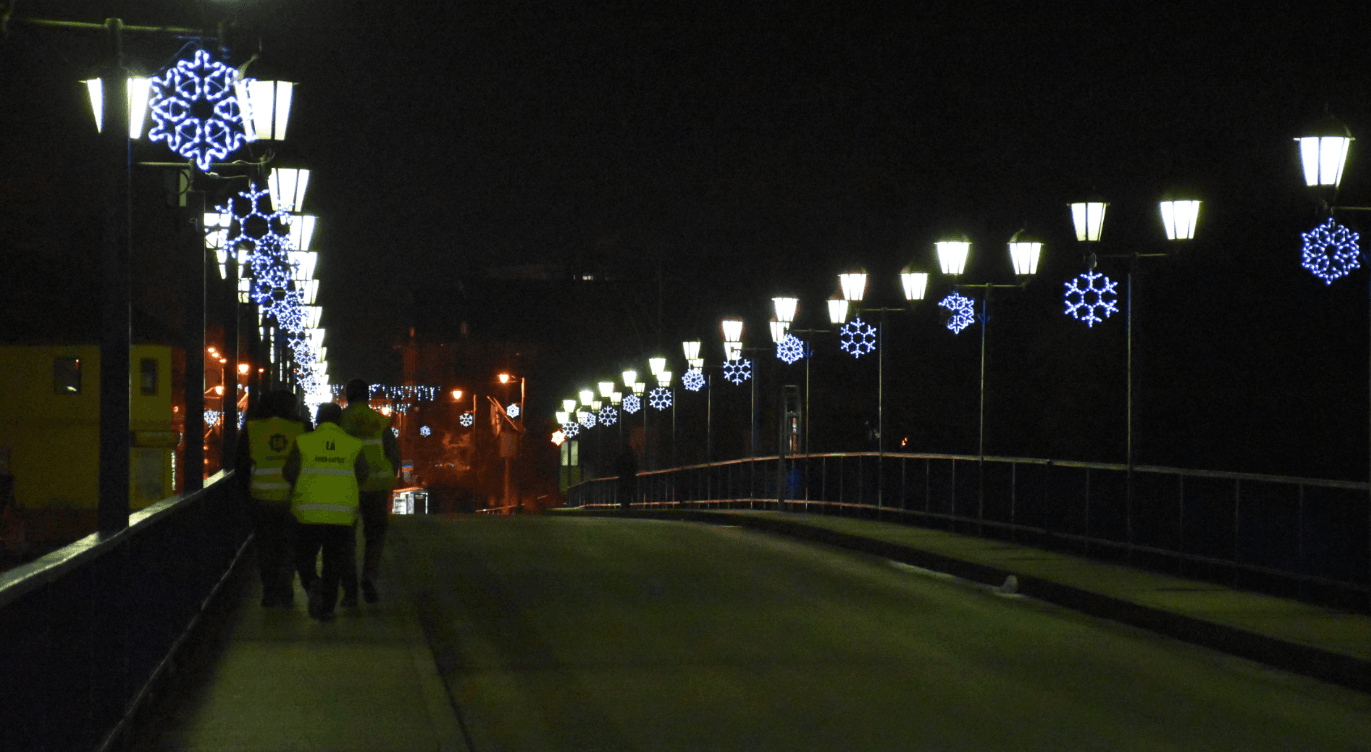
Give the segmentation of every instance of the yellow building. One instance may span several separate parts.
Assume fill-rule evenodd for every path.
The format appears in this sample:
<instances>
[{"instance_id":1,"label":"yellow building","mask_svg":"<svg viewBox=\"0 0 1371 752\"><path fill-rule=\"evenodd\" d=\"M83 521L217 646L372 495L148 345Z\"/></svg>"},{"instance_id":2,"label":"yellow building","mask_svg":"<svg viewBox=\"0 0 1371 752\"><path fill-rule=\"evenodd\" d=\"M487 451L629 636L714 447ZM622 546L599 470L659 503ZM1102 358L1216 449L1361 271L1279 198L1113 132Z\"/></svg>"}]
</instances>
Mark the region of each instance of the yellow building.
<instances>
[{"instance_id":1,"label":"yellow building","mask_svg":"<svg viewBox=\"0 0 1371 752\"><path fill-rule=\"evenodd\" d=\"M30 535L36 542L61 528L77 533L93 531L98 505L100 353L97 345L54 345L22 346L0 345L0 463L8 463L0 471L14 475L14 497L29 519ZM131 349L131 509L140 509L175 493L177 431L172 372L173 348L161 345L133 345Z\"/></svg>"}]
</instances>

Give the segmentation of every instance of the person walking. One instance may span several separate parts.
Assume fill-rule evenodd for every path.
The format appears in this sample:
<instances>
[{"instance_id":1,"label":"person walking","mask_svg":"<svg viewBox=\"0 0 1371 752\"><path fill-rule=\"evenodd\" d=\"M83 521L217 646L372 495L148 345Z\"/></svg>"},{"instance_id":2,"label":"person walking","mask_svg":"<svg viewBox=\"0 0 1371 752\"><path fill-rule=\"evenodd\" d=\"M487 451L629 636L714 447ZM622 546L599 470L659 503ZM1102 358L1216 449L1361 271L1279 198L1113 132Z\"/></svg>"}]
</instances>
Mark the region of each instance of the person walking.
<instances>
[{"instance_id":1,"label":"person walking","mask_svg":"<svg viewBox=\"0 0 1371 752\"><path fill-rule=\"evenodd\" d=\"M298 524L296 561L309 597L308 610L311 617L324 621L332 620L343 575L348 568L355 570L355 530L360 486L368 477L368 465L363 453L363 442L347 434L339 425L343 410L336 403L325 403L318 407L315 430L295 438L281 472L291 488L291 511ZM314 578L314 560L322 548L323 554L322 574Z\"/></svg>"},{"instance_id":2,"label":"person walking","mask_svg":"<svg viewBox=\"0 0 1371 752\"><path fill-rule=\"evenodd\" d=\"M294 528L290 505L290 486L282 475L282 469L294 439L308 430L304 422L295 417L295 396L287 390L275 390L264 395L260 408L261 416L246 421L245 429L240 435L236 460L237 477L247 493L254 532L254 544L263 594L261 603L263 607L292 607L294 599L290 551Z\"/></svg>"},{"instance_id":3,"label":"person walking","mask_svg":"<svg viewBox=\"0 0 1371 752\"><path fill-rule=\"evenodd\" d=\"M369 406L370 383L362 379L353 379L346 384L345 395L348 405L343 411L341 426L348 434L363 441L363 451L370 469L370 474L360 490L360 511L362 523L364 548L360 585L362 594L368 603L376 603L379 599L376 583L392 502L392 495L401 461L399 449L394 434L390 429L391 420Z\"/></svg>"}]
</instances>

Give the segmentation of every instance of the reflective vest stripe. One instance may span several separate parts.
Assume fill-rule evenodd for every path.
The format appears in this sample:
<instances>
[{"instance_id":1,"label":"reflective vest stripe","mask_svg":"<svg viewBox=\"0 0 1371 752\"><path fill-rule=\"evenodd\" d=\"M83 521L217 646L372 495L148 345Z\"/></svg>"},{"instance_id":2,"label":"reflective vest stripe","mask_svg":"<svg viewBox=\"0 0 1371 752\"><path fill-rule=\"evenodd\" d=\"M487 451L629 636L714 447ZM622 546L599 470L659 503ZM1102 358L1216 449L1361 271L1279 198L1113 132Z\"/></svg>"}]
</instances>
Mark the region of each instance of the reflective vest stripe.
<instances>
[{"instance_id":1,"label":"reflective vest stripe","mask_svg":"<svg viewBox=\"0 0 1371 752\"><path fill-rule=\"evenodd\" d=\"M341 427L351 435L361 440L363 444L363 452L369 467L369 475L360 490L369 492L393 490L396 482L395 470L384 450L384 432L390 430L391 419L373 410L364 403L360 402L354 405L349 405L344 411Z\"/></svg>"},{"instance_id":2,"label":"reflective vest stripe","mask_svg":"<svg viewBox=\"0 0 1371 752\"><path fill-rule=\"evenodd\" d=\"M351 470L329 468L302 468L299 475L335 475L346 476L355 475L355 471Z\"/></svg>"},{"instance_id":3,"label":"reflective vest stripe","mask_svg":"<svg viewBox=\"0 0 1371 752\"><path fill-rule=\"evenodd\" d=\"M300 422L277 417L265 419L254 419L247 421L246 426L249 442L249 454L254 467L249 480L249 493L253 498L263 501L288 501L290 497L290 488L280 473L290 446L296 437L304 433L304 426Z\"/></svg>"},{"instance_id":4,"label":"reflective vest stripe","mask_svg":"<svg viewBox=\"0 0 1371 752\"><path fill-rule=\"evenodd\" d=\"M353 515L357 514L357 508L343 504L307 503L294 504L293 509L301 511L313 511L338 512Z\"/></svg>"}]
</instances>

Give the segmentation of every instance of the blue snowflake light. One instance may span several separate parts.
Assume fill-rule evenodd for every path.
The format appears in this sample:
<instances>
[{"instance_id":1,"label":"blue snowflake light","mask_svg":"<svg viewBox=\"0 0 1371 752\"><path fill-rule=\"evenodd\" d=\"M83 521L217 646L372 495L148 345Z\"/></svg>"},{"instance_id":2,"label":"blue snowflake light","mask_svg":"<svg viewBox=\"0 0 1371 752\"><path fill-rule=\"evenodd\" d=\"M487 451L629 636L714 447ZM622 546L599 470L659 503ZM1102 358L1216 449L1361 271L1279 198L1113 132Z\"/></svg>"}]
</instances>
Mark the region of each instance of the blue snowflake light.
<instances>
[{"instance_id":1,"label":"blue snowflake light","mask_svg":"<svg viewBox=\"0 0 1371 752\"><path fill-rule=\"evenodd\" d=\"M419 432L420 436L426 437L431 435L431 430L429 426L425 425L420 427Z\"/></svg>"},{"instance_id":2,"label":"blue snowflake light","mask_svg":"<svg viewBox=\"0 0 1371 752\"><path fill-rule=\"evenodd\" d=\"M703 388L706 384L706 380L701 369L691 369L684 374L682 378L682 382L685 387L692 392L696 392Z\"/></svg>"},{"instance_id":3,"label":"blue snowflake light","mask_svg":"<svg viewBox=\"0 0 1371 752\"><path fill-rule=\"evenodd\" d=\"M805 343L793 334L786 334L788 335L777 343L777 357L784 362L788 364L792 364L805 356Z\"/></svg>"},{"instance_id":4,"label":"blue snowflake light","mask_svg":"<svg viewBox=\"0 0 1371 752\"><path fill-rule=\"evenodd\" d=\"M1090 327L1117 312L1117 283L1102 274L1091 271L1087 271L1066 284L1065 302L1066 306L1065 313L1080 321L1084 321Z\"/></svg>"},{"instance_id":5,"label":"blue snowflake light","mask_svg":"<svg viewBox=\"0 0 1371 752\"><path fill-rule=\"evenodd\" d=\"M624 397L622 405L624 411L630 414L636 414L641 407L642 407L641 400L637 395L629 394Z\"/></svg>"},{"instance_id":6,"label":"blue snowflake light","mask_svg":"<svg viewBox=\"0 0 1371 752\"><path fill-rule=\"evenodd\" d=\"M470 427L474 425L475 418L472 412L468 411L467 412L463 412L459 418L459 422L462 427Z\"/></svg>"},{"instance_id":7,"label":"blue snowflake light","mask_svg":"<svg viewBox=\"0 0 1371 752\"><path fill-rule=\"evenodd\" d=\"M859 318L855 318L840 329L840 344L842 351L851 353L856 358L875 351L877 339L876 334L876 328L864 322Z\"/></svg>"},{"instance_id":8,"label":"blue snowflake light","mask_svg":"<svg viewBox=\"0 0 1371 752\"><path fill-rule=\"evenodd\" d=\"M947 328L958 334L975 322L974 307L974 301L954 291L940 302L939 306L949 310L951 315L947 323Z\"/></svg>"},{"instance_id":9,"label":"blue snowflake light","mask_svg":"<svg viewBox=\"0 0 1371 752\"><path fill-rule=\"evenodd\" d=\"M723 365L724 374L724 378L735 385L740 385L745 381L751 378L752 374L752 365L749 359L740 359L726 360Z\"/></svg>"},{"instance_id":10,"label":"blue snowflake light","mask_svg":"<svg viewBox=\"0 0 1371 752\"><path fill-rule=\"evenodd\" d=\"M222 416L222 412L215 410L206 410L203 412L206 431L207 430L211 429L217 425Z\"/></svg>"},{"instance_id":11,"label":"blue snowflake light","mask_svg":"<svg viewBox=\"0 0 1371 752\"><path fill-rule=\"evenodd\" d=\"M611 405L607 405L602 407L598 414L598 419L600 424L606 426L612 426L617 422L618 416L618 412L616 408Z\"/></svg>"},{"instance_id":12,"label":"blue snowflake light","mask_svg":"<svg viewBox=\"0 0 1371 752\"><path fill-rule=\"evenodd\" d=\"M391 430L393 436L398 437L399 435L399 431L398 427L392 427Z\"/></svg>"},{"instance_id":13,"label":"blue snowflake light","mask_svg":"<svg viewBox=\"0 0 1371 752\"><path fill-rule=\"evenodd\" d=\"M595 413L590 411L585 411L579 415L580 422L586 429L593 428L597 423L597 417Z\"/></svg>"},{"instance_id":14,"label":"blue snowflake light","mask_svg":"<svg viewBox=\"0 0 1371 752\"><path fill-rule=\"evenodd\" d=\"M511 419L517 419L521 413L520 405L516 404L511 404L506 407L505 410L506 415Z\"/></svg>"},{"instance_id":15,"label":"blue snowflake light","mask_svg":"<svg viewBox=\"0 0 1371 752\"><path fill-rule=\"evenodd\" d=\"M649 394L649 404L655 409L659 410L664 410L672 406L672 393L670 389L665 387L656 387Z\"/></svg>"},{"instance_id":16,"label":"blue snowflake light","mask_svg":"<svg viewBox=\"0 0 1371 752\"><path fill-rule=\"evenodd\" d=\"M151 79L149 106L154 126L149 134L150 140L166 142L169 149L181 156L195 161L201 171L209 171L214 160L222 160L242 145L245 136L241 115L233 87L237 77L236 69L214 59L205 50L197 50L190 60L181 60L165 73Z\"/></svg>"},{"instance_id":17,"label":"blue snowflake light","mask_svg":"<svg viewBox=\"0 0 1371 752\"><path fill-rule=\"evenodd\" d=\"M1335 222L1330 216L1323 224L1307 233L1303 233L1302 265L1328 285L1359 267L1359 234Z\"/></svg>"},{"instance_id":18,"label":"blue snowflake light","mask_svg":"<svg viewBox=\"0 0 1371 752\"><path fill-rule=\"evenodd\" d=\"M561 425L562 431L567 438L573 438L580 434L581 428L580 424L575 421L570 421Z\"/></svg>"}]
</instances>

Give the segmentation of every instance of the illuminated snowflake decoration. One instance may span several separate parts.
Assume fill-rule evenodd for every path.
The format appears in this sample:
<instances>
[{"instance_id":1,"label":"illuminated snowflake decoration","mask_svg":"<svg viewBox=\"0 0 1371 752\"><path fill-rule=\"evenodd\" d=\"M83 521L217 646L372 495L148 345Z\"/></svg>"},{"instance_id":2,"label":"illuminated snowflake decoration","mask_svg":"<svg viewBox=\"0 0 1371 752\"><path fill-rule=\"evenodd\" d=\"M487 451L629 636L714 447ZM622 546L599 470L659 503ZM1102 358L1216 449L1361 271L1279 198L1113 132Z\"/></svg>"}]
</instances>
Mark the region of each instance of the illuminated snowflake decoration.
<instances>
[{"instance_id":1,"label":"illuminated snowflake decoration","mask_svg":"<svg viewBox=\"0 0 1371 752\"><path fill-rule=\"evenodd\" d=\"M278 300L278 295L286 292L295 271L288 254L288 241L285 232L288 227L289 215L272 209L268 189L248 188L217 208L218 213L231 215L230 231L224 241L226 248L240 248L239 257L243 276L251 278L250 295L253 302L266 306Z\"/></svg>"},{"instance_id":2,"label":"illuminated snowflake decoration","mask_svg":"<svg viewBox=\"0 0 1371 752\"><path fill-rule=\"evenodd\" d=\"M624 397L622 405L624 411L630 414L636 414L641 408L641 400L637 395L629 394Z\"/></svg>"},{"instance_id":3,"label":"illuminated snowflake decoration","mask_svg":"<svg viewBox=\"0 0 1371 752\"><path fill-rule=\"evenodd\" d=\"M740 385L745 381L751 378L752 374L752 365L749 359L732 359L724 362L723 366L724 374L724 378L735 385Z\"/></svg>"},{"instance_id":4,"label":"illuminated snowflake decoration","mask_svg":"<svg viewBox=\"0 0 1371 752\"><path fill-rule=\"evenodd\" d=\"M940 301L939 306L948 310L951 314L946 327L957 334L975 322L974 309L974 301L955 292Z\"/></svg>"},{"instance_id":5,"label":"illuminated snowflake decoration","mask_svg":"<svg viewBox=\"0 0 1371 752\"><path fill-rule=\"evenodd\" d=\"M559 430L551 434L551 440L554 445L561 446L566 440L566 435L563 431Z\"/></svg>"},{"instance_id":6,"label":"illuminated snowflake decoration","mask_svg":"<svg viewBox=\"0 0 1371 752\"><path fill-rule=\"evenodd\" d=\"M426 437L431 435L431 431L430 427L425 425L420 427L419 432L420 436Z\"/></svg>"},{"instance_id":7,"label":"illuminated snowflake decoration","mask_svg":"<svg viewBox=\"0 0 1371 752\"><path fill-rule=\"evenodd\" d=\"M266 312L277 320L283 330L292 333L300 333L305 329L306 315L303 293L295 290L278 290L266 307ZM307 342L304 347L309 348Z\"/></svg>"},{"instance_id":8,"label":"illuminated snowflake decoration","mask_svg":"<svg viewBox=\"0 0 1371 752\"><path fill-rule=\"evenodd\" d=\"M238 414L238 429L241 430L244 428L246 421L246 413L240 411Z\"/></svg>"},{"instance_id":9,"label":"illuminated snowflake decoration","mask_svg":"<svg viewBox=\"0 0 1371 752\"><path fill-rule=\"evenodd\" d=\"M1328 285L1359 267L1359 235L1329 218L1322 225L1307 233L1303 233L1302 265Z\"/></svg>"},{"instance_id":10,"label":"illuminated snowflake decoration","mask_svg":"<svg viewBox=\"0 0 1371 752\"><path fill-rule=\"evenodd\" d=\"M215 410L205 410L204 413L205 426L206 430L214 428L219 422L222 416L222 412Z\"/></svg>"},{"instance_id":11,"label":"illuminated snowflake decoration","mask_svg":"<svg viewBox=\"0 0 1371 752\"><path fill-rule=\"evenodd\" d=\"M859 358L863 355L875 351L876 347L876 328L864 322L859 317L840 328L840 344L842 351L851 353L855 357Z\"/></svg>"},{"instance_id":12,"label":"illuminated snowflake decoration","mask_svg":"<svg viewBox=\"0 0 1371 752\"><path fill-rule=\"evenodd\" d=\"M788 364L792 364L805 356L805 343L793 334L787 334L786 337L777 343L777 357L784 362Z\"/></svg>"},{"instance_id":13,"label":"illuminated snowflake decoration","mask_svg":"<svg viewBox=\"0 0 1371 752\"><path fill-rule=\"evenodd\" d=\"M1066 306L1065 313L1093 328L1093 323L1099 323L1118 311L1117 306L1117 283L1102 274L1091 271L1087 271L1066 284L1065 302Z\"/></svg>"},{"instance_id":14,"label":"illuminated snowflake decoration","mask_svg":"<svg viewBox=\"0 0 1371 752\"><path fill-rule=\"evenodd\" d=\"M593 428L597 423L597 415L593 412L587 411L582 413L581 412L579 419L582 425L587 429Z\"/></svg>"},{"instance_id":15,"label":"illuminated snowflake decoration","mask_svg":"<svg viewBox=\"0 0 1371 752\"><path fill-rule=\"evenodd\" d=\"M398 427L392 427L391 430L393 436L398 437L399 435L399 431Z\"/></svg>"},{"instance_id":16,"label":"illuminated snowflake decoration","mask_svg":"<svg viewBox=\"0 0 1371 752\"><path fill-rule=\"evenodd\" d=\"M511 404L506 407L505 412L510 419L517 419L522 411L518 404Z\"/></svg>"},{"instance_id":17,"label":"illuminated snowflake decoration","mask_svg":"<svg viewBox=\"0 0 1371 752\"><path fill-rule=\"evenodd\" d=\"M581 430L580 424L574 421L570 421L561 425L561 429L566 438L573 438L579 434Z\"/></svg>"},{"instance_id":18,"label":"illuminated snowflake decoration","mask_svg":"<svg viewBox=\"0 0 1371 752\"><path fill-rule=\"evenodd\" d=\"M475 419L474 414L468 411L461 414L459 418L459 424L463 427L469 428L474 425Z\"/></svg>"},{"instance_id":19,"label":"illuminated snowflake decoration","mask_svg":"<svg viewBox=\"0 0 1371 752\"><path fill-rule=\"evenodd\" d=\"M693 392L697 392L706 385L706 379L703 373L700 369L691 369L685 373L682 379L683 385L689 390Z\"/></svg>"},{"instance_id":20,"label":"illuminated snowflake decoration","mask_svg":"<svg viewBox=\"0 0 1371 752\"><path fill-rule=\"evenodd\" d=\"M209 171L214 160L222 160L242 145L245 137L242 120L233 87L238 75L236 69L215 60L205 50L197 50L191 59L178 61L174 67L151 80L149 106L154 126L149 133L150 140L166 142L169 149L181 156L195 161L201 171Z\"/></svg>"},{"instance_id":21,"label":"illuminated snowflake decoration","mask_svg":"<svg viewBox=\"0 0 1371 752\"><path fill-rule=\"evenodd\" d=\"M614 425L618 419L618 412L616 408L610 405L603 406L598 414L598 420L601 425L608 426Z\"/></svg>"},{"instance_id":22,"label":"illuminated snowflake decoration","mask_svg":"<svg viewBox=\"0 0 1371 752\"><path fill-rule=\"evenodd\" d=\"M664 410L672 406L672 393L670 389L665 387L656 387L649 394L649 404L655 409L659 410Z\"/></svg>"}]
</instances>

